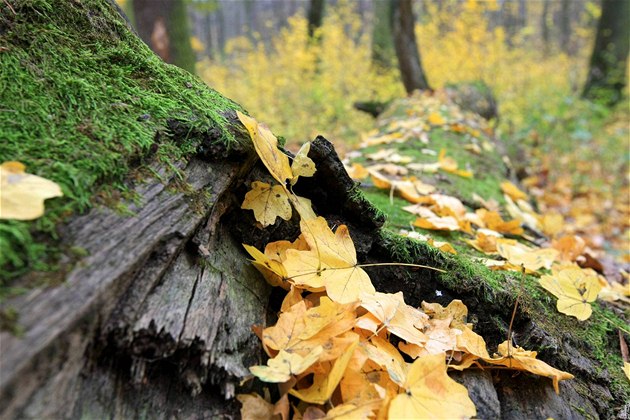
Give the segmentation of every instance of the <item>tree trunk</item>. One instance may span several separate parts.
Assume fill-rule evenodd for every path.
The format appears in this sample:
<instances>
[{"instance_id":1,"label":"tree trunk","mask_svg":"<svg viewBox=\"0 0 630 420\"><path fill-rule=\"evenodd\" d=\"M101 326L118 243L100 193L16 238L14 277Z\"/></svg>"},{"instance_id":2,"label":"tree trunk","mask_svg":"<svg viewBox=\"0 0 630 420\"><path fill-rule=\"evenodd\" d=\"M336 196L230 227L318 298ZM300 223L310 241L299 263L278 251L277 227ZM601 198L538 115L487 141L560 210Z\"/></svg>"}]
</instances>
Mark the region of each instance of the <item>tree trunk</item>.
<instances>
[{"instance_id":1,"label":"tree trunk","mask_svg":"<svg viewBox=\"0 0 630 420\"><path fill-rule=\"evenodd\" d=\"M561 5L559 13L559 34L560 46L561 50L570 55L574 52L571 46L571 38L572 33L571 22L571 0L561 0Z\"/></svg>"},{"instance_id":2,"label":"tree trunk","mask_svg":"<svg viewBox=\"0 0 630 420\"><path fill-rule=\"evenodd\" d=\"M190 43L190 33L186 7L184 0L133 0L133 11L136 27L139 35L164 61L178 66L193 73L195 72L195 56Z\"/></svg>"},{"instance_id":3,"label":"tree trunk","mask_svg":"<svg viewBox=\"0 0 630 420\"><path fill-rule=\"evenodd\" d=\"M325 0L309 0L309 6L307 15L308 21L308 34L310 39L313 39L318 28L320 28L322 24L325 11Z\"/></svg>"},{"instance_id":4,"label":"tree trunk","mask_svg":"<svg viewBox=\"0 0 630 420\"><path fill-rule=\"evenodd\" d=\"M550 0L543 0L543 8L540 20L542 44L543 44L543 51L545 56L549 55L550 50L549 46L550 44L549 21L549 14Z\"/></svg>"},{"instance_id":5,"label":"tree trunk","mask_svg":"<svg viewBox=\"0 0 630 420\"><path fill-rule=\"evenodd\" d=\"M415 90L426 90L430 89L428 82L421 64L420 54L416 40L415 31L415 20L412 8L411 0L392 0L392 28L395 48L402 80L407 93L410 94Z\"/></svg>"},{"instance_id":6,"label":"tree trunk","mask_svg":"<svg viewBox=\"0 0 630 420\"><path fill-rule=\"evenodd\" d=\"M372 38L372 59L375 64L383 68L390 68L394 66L395 54L391 17L393 13L392 10L392 2L388 0L384 1L376 1L374 5L374 20Z\"/></svg>"},{"instance_id":7,"label":"tree trunk","mask_svg":"<svg viewBox=\"0 0 630 420\"><path fill-rule=\"evenodd\" d=\"M0 63L1 75L15 78L24 97L8 96L0 90L0 104L15 104L25 100L63 118L43 118L36 132L50 128L63 137L76 134L76 125L64 126L66 118L89 119L80 129L93 150L110 141L113 151L126 150L120 166L126 168L124 196L119 202L94 204L89 211L67 215L74 196L57 204L62 213L55 232L62 255L54 275L55 283L31 283L26 293L1 302L0 314L14 307L17 317L13 331L1 331L0 418L110 418L193 419L238 417L238 405L232 396L252 390L248 367L261 362L262 349L250 326L274 317L279 299L249 262L240 244L245 243L261 248L271 240L294 239L299 231L297 217L261 230L250 212L239 208L252 181L272 179L255 154L249 138L234 116L238 107L181 70L161 63L130 31L108 0L57 3L53 0L13 0L14 15L0 2L0 27L4 35ZM314 208L333 224L348 224L361 263L408 262L444 269L445 273L395 266L366 268L378 291L403 292L408 302L435 301L438 290L442 304L458 297L469 305L470 316L477 319L476 332L497 342L503 341L519 291L513 278L496 273L491 281L507 285L493 290L475 264L381 230L385 217L362 196L329 142L318 136L308 153L317 166L315 177L300 179L295 192L312 200ZM541 314L523 312L521 304L515 318L513 332L521 345L542 349L538 357L576 375L576 380L563 382L558 396L547 378L471 369L451 375L468 387L480 418L613 417L623 397L592 353L591 344L579 340L575 330L557 329L552 304ZM99 179L91 173L63 173L66 187L88 181L94 199L113 195L107 179ZM68 142L27 138L16 146L33 154L54 143L59 145L62 157L68 150ZM146 147L126 148L120 139L136 128ZM42 83L42 73L52 80L75 80L76 90L95 83L97 88L78 96L68 83ZM0 114L7 139L22 135L23 126L7 123ZM30 117L36 109L14 106L10 119ZM86 170L92 171L103 163L101 155L88 154ZM61 164L45 156L32 156L52 171ZM0 235L13 225L0 220ZM48 48L43 58L33 44ZM503 172L497 164L488 171ZM68 113L68 97L75 107ZM164 160L177 151L179 158ZM72 152L83 157L84 149Z\"/></svg>"},{"instance_id":8,"label":"tree trunk","mask_svg":"<svg viewBox=\"0 0 630 420\"><path fill-rule=\"evenodd\" d=\"M626 0L602 0L602 12L598 26L596 38L590 62L587 79L582 96L588 99L598 101L608 105L616 104L621 100L624 88L627 84L627 72L628 54L630 47L630 2Z\"/></svg>"}]
</instances>

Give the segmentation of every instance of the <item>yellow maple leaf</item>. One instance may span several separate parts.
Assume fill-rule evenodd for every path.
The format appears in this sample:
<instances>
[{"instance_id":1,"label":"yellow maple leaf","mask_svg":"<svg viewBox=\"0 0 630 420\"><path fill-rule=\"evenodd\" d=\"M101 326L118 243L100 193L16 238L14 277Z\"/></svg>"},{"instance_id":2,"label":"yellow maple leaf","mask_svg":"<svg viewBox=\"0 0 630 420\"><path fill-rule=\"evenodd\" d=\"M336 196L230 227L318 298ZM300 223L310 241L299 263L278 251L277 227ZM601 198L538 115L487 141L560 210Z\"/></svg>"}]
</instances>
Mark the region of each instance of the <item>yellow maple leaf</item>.
<instances>
[{"instance_id":1,"label":"yellow maple leaf","mask_svg":"<svg viewBox=\"0 0 630 420\"><path fill-rule=\"evenodd\" d=\"M438 303L430 303L423 301L421 305L424 312L433 319L442 320L449 320L449 326L459 328L466 325L466 321L468 313L468 309L462 301L457 299L451 301L447 307L444 307Z\"/></svg>"},{"instance_id":2,"label":"yellow maple leaf","mask_svg":"<svg viewBox=\"0 0 630 420\"><path fill-rule=\"evenodd\" d=\"M321 291L324 287L330 298L341 303L347 303L356 301L361 293L374 294L375 290L367 274L363 269L357 266L356 253L353 242L345 225L340 226L333 232L323 217L308 220L302 219L300 224L303 235L310 248L310 251L301 251L289 250L284 265L287 271L287 276L294 285L314 291Z\"/></svg>"},{"instance_id":3,"label":"yellow maple leaf","mask_svg":"<svg viewBox=\"0 0 630 420\"><path fill-rule=\"evenodd\" d=\"M557 213L551 213L545 214L541 217L541 228L544 233L549 236L552 237L556 235L564 230L564 218L561 214Z\"/></svg>"},{"instance_id":4,"label":"yellow maple leaf","mask_svg":"<svg viewBox=\"0 0 630 420\"><path fill-rule=\"evenodd\" d=\"M443 241L436 241L432 238L428 238L427 243L428 241L428 244L437 248L444 252L450 253L456 255L457 255L457 251L456 250L450 243Z\"/></svg>"},{"instance_id":5,"label":"yellow maple leaf","mask_svg":"<svg viewBox=\"0 0 630 420\"><path fill-rule=\"evenodd\" d=\"M396 419L409 418L462 418L476 416L476 409L473 402L469 398L467 389L448 377L444 354L435 354L416 359L410 368L404 386L405 392L399 394L391 401L388 413L390 418Z\"/></svg>"},{"instance_id":6,"label":"yellow maple leaf","mask_svg":"<svg viewBox=\"0 0 630 420\"><path fill-rule=\"evenodd\" d=\"M315 163L307 156L310 149L311 142L305 142L302 146L296 155L291 166L293 177L291 180L291 185L295 185L297 181L300 176L309 177L313 176L316 171Z\"/></svg>"},{"instance_id":7,"label":"yellow maple leaf","mask_svg":"<svg viewBox=\"0 0 630 420\"><path fill-rule=\"evenodd\" d=\"M576 260L584 251L586 247L585 241L580 237L576 235L568 235L552 241L552 247L560 252L559 259L563 261L567 261L572 262Z\"/></svg>"},{"instance_id":8,"label":"yellow maple leaf","mask_svg":"<svg viewBox=\"0 0 630 420\"><path fill-rule=\"evenodd\" d=\"M387 372L391 380L395 383L401 386L403 385L407 374L407 365L399 351L389 342L377 336L370 338L370 342L363 343L363 348L369 359L378 365Z\"/></svg>"},{"instance_id":9,"label":"yellow maple leaf","mask_svg":"<svg viewBox=\"0 0 630 420\"><path fill-rule=\"evenodd\" d=\"M428 319L427 315L421 311L406 304L402 292L394 294L376 292L372 294L364 294L360 296L361 300L361 306L378 318L389 332L405 340L410 343L421 344L426 341L426 336L419 330L425 326Z\"/></svg>"},{"instance_id":10,"label":"yellow maple leaf","mask_svg":"<svg viewBox=\"0 0 630 420\"><path fill-rule=\"evenodd\" d=\"M0 219L31 220L41 217L44 213L44 200L50 198L63 196L60 186L54 182L47 179L31 174L25 173L25 167L22 163L13 161L5 162L0 165Z\"/></svg>"},{"instance_id":11,"label":"yellow maple leaf","mask_svg":"<svg viewBox=\"0 0 630 420\"><path fill-rule=\"evenodd\" d=\"M249 254L253 257L252 264L262 273L264 277L270 285L278 287L289 288L288 284L284 280L287 275L286 271L281 261L274 259L268 255L264 254L256 248L249 245L243 244L244 247Z\"/></svg>"},{"instance_id":12,"label":"yellow maple leaf","mask_svg":"<svg viewBox=\"0 0 630 420\"><path fill-rule=\"evenodd\" d=\"M329 372L314 375L312 385L308 388L298 390L292 388L288 393L306 402L317 404L324 404L331 396L342 378L350 360L359 342L358 335L356 341L348 347L348 348L334 363Z\"/></svg>"},{"instance_id":13,"label":"yellow maple leaf","mask_svg":"<svg viewBox=\"0 0 630 420\"><path fill-rule=\"evenodd\" d=\"M630 379L630 363L628 362L624 362L623 370L625 374L628 379L629 381Z\"/></svg>"},{"instance_id":14,"label":"yellow maple leaf","mask_svg":"<svg viewBox=\"0 0 630 420\"><path fill-rule=\"evenodd\" d=\"M419 345L412 343L399 343L399 348L404 352L413 358L423 357L427 355L442 354L445 352L455 350L457 341L457 336L461 334L460 329L450 328L451 319L432 319L427 322L427 327L423 330L427 341Z\"/></svg>"},{"instance_id":15,"label":"yellow maple leaf","mask_svg":"<svg viewBox=\"0 0 630 420\"><path fill-rule=\"evenodd\" d=\"M267 168L271 175L282 185L286 185L287 180L293 179L293 173L289 164L288 156L281 152L278 148L278 143L277 139L268 128L258 123L255 119L245 115L237 111L237 116L249 133L256 151L263 163Z\"/></svg>"},{"instance_id":16,"label":"yellow maple leaf","mask_svg":"<svg viewBox=\"0 0 630 420\"><path fill-rule=\"evenodd\" d=\"M559 394L559 386L558 384L560 380L572 379L573 375L559 370L552 367L540 360L536 359L537 352L526 350L520 347L511 346L507 340L499 345L497 351L498 355L493 358L483 360L489 363L508 367L512 369L526 371L538 375L548 377L552 379L555 391Z\"/></svg>"},{"instance_id":17,"label":"yellow maple leaf","mask_svg":"<svg viewBox=\"0 0 630 420\"><path fill-rule=\"evenodd\" d=\"M465 239L465 241L479 251L488 254L497 254L497 243L503 243L511 245L515 245L517 243L516 240L502 238L500 234L492 234L486 229L481 229L476 232L476 237L472 240Z\"/></svg>"},{"instance_id":18,"label":"yellow maple leaf","mask_svg":"<svg viewBox=\"0 0 630 420\"><path fill-rule=\"evenodd\" d=\"M356 318L355 309L358 303L342 304L331 301L327 296L322 296L319 301L319 305L308 309L304 312L305 302L295 304L289 308L289 313L282 313L277 324L264 330L263 337L266 343L272 348L279 348L303 354L310 352L313 347L324 344L334 337L343 335L355 326Z\"/></svg>"},{"instance_id":19,"label":"yellow maple leaf","mask_svg":"<svg viewBox=\"0 0 630 420\"><path fill-rule=\"evenodd\" d=\"M503 242L497 242L497 252L511 264L517 267L524 266L526 270L534 271L534 272L542 268L550 268L558 255L558 251L552 248L548 248L529 250L517 245L513 245Z\"/></svg>"},{"instance_id":20,"label":"yellow maple leaf","mask_svg":"<svg viewBox=\"0 0 630 420\"><path fill-rule=\"evenodd\" d=\"M442 217L436 216L434 217L418 218L414 221L413 225L424 229L433 230L441 230L456 231L461 229L459 223L457 219L451 216Z\"/></svg>"},{"instance_id":21,"label":"yellow maple leaf","mask_svg":"<svg viewBox=\"0 0 630 420\"><path fill-rule=\"evenodd\" d=\"M488 353L486 344L484 339L469 328L467 327L459 327L462 333L457 336L456 350L462 351L472 356L471 361L480 358L488 358L490 357ZM464 365L460 362L460 366Z\"/></svg>"},{"instance_id":22,"label":"yellow maple leaf","mask_svg":"<svg viewBox=\"0 0 630 420\"><path fill-rule=\"evenodd\" d=\"M252 189L246 193L245 198L241 206L242 209L246 209L253 210L256 220L264 227L274 224L277 217L287 220L291 218L292 212L288 197L283 186L278 185L272 186L266 183L258 181L254 181L251 185Z\"/></svg>"},{"instance_id":23,"label":"yellow maple leaf","mask_svg":"<svg viewBox=\"0 0 630 420\"><path fill-rule=\"evenodd\" d=\"M252 118L245 115L237 111L237 116L249 133L256 151L263 163L274 178L284 187L289 183L294 186L300 176L312 176L316 171L314 162L307 155L310 149L310 141L303 145L294 159L292 165L290 165L288 156L278 149L278 143L277 139L269 129Z\"/></svg>"},{"instance_id":24,"label":"yellow maple leaf","mask_svg":"<svg viewBox=\"0 0 630 420\"><path fill-rule=\"evenodd\" d=\"M373 412L378 409L381 403L381 399L374 399L374 400L355 402L357 403L347 403L336 406L327 412L324 420L334 419L337 420L352 420L369 419L373 417Z\"/></svg>"},{"instance_id":25,"label":"yellow maple leaf","mask_svg":"<svg viewBox=\"0 0 630 420\"><path fill-rule=\"evenodd\" d=\"M253 366L249 368L252 374L265 382L276 383L280 383L288 381L294 375L299 375L318 361L319 357L323 351L323 346L316 346L305 356L303 357L296 353L290 353L281 349L277 356L268 360L266 366Z\"/></svg>"},{"instance_id":26,"label":"yellow maple leaf","mask_svg":"<svg viewBox=\"0 0 630 420\"><path fill-rule=\"evenodd\" d=\"M540 280L540 285L558 298L557 305L557 310L562 313L573 316L582 321L588 319L592 313L592 309L590 303L595 300L602 287L595 273L590 270L585 270L575 266L563 267L558 270L552 270L552 275L543 275Z\"/></svg>"},{"instance_id":27,"label":"yellow maple leaf","mask_svg":"<svg viewBox=\"0 0 630 420\"><path fill-rule=\"evenodd\" d=\"M519 189L519 188L509 181L503 181L500 185L501 190L511 198L515 201L522 200L520 199L526 200L528 195Z\"/></svg>"},{"instance_id":28,"label":"yellow maple leaf","mask_svg":"<svg viewBox=\"0 0 630 420\"><path fill-rule=\"evenodd\" d=\"M493 211L489 211L485 209L479 209L475 212L481 219L485 224L487 228L495 231L501 233L508 234L519 235L523 234L523 230L521 227L521 222L518 220L505 221L498 213Z\"/></svg>"},{"instance_id":29,"label":"yellow maple leaf","mask_svg":"<svg viewBox=\"0 0 630 420\"><path fill-rule=\"evenodd\" d=\"M369 176L369 173L367 169L362 165L358 163L353 163L351 168L346 168L346 170L350 177L355 180L362 180Z\"/></svg>"}]
</instances>

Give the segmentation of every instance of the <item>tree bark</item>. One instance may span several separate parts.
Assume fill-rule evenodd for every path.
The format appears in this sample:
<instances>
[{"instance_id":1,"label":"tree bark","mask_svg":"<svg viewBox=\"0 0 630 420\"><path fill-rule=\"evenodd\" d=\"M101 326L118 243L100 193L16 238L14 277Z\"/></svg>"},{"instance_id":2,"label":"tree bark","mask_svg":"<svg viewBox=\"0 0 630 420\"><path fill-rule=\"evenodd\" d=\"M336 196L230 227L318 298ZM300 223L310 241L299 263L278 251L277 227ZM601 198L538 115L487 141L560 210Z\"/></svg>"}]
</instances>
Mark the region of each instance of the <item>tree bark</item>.
<instances>
[{"instance_id":1,"label":"tree bark","mask_svg":"<svg viewBox=\"0 0 630 420\"><path fill-rule=\"evenodd\" d=\"M583 93L584 98L598 101L608 105L614 105L622 99L624 88L627 84L627 72L628 54L630 47L630 2L623 0L602 0L602 13L598 25L596 38L590 61L588 74Z\"/></svg>"},{"instance_id":2,"label":"tree bark","mask_svg":"<svg viewBox=\"0 0 630 420\"><path fill-rule=\"evenodd\" d=\"M185 3L181 0L133 0L133 11L136 27L139 35L165 62L174 64L195 74L195 56L190 43L190 31Z\"/></svg>"},{"instance_id":3,"label":"tree bark","mask_svg":"<svg viewBox=\"0 0 630 420\"><path fill-rule=\"evenodd\" d=\"M392 28L395 48L402 80L406 91L409 94L416 90L426 90L430 89L428 82L421 64L421 59L415 35L415 20L412 8L411 0L392 0Z\"/></svg>"}]
</instances>

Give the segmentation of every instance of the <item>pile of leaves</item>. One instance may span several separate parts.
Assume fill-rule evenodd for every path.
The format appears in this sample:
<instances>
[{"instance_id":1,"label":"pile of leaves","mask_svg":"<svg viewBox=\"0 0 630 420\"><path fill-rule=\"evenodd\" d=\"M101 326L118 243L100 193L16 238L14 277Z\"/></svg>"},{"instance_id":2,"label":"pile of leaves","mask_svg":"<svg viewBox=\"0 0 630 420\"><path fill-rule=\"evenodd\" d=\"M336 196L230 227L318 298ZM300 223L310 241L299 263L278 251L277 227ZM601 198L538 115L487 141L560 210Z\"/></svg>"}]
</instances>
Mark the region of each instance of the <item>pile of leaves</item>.
<instances>
[{"instance_id":1,"label":"pile of leaves","mask_svg":"<svg viewBox=\"0 0 630 420\"><path fill-rule=\"evenodd\" d=\"M254 264L269 283L287 290L275 325L254 328L269 358L266 364L249 368L253 375L264 382L278 384L278 399L272 402L268 392L263 396L253 394L237 396L243 405L243 418L270 418L276 415L287 419L293 412L293 418L421 418L429 416L451 418L473 417L477 412L464 387L448 377L448 369L460 370L476 367L522 370L551 378L557 392L559 381L572 378L571 374L555 369L536 358L536 352L517 347L508 340L500 344L493 355L489 353L484 340L467 322L467 309L463 302L455 300L445 307L435 303L420 302L406 303L402 292L391 294L377 292L363 266L358 264L354 244L345 225L331 229L325 219L315 214L308 200L293 193L292 188L301 177L314 175L315 164L307 157L309 145L304 145L291 164L288 157L277 148L277 141L269 129L239 112L239 119L248 130L259 156L278 185L254 181L241 207L252 210L261 228L275 222L278 216L288 221L294 208L300 215L300 236L293 242L282 240L267 244L263 251L244 244ZM451 217L458 225L471 226L449 205L442 205L447 216L435 208L438 217ZM469 176L466 172L447 164L459 176Z\"/></svg>"}]
</instances>

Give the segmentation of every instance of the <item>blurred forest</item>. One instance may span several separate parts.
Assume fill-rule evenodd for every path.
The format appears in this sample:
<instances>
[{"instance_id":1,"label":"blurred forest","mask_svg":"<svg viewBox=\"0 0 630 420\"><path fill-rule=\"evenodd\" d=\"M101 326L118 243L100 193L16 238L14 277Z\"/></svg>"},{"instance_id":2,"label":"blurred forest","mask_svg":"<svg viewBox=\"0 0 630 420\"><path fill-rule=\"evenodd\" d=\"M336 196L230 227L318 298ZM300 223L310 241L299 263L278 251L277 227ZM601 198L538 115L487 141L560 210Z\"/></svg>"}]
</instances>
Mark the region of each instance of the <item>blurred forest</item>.
<instances>
[{"instance_id":1,"label":"blurred forest","mask_svg":"<svg viewBox=\"0 0 630 420\"><path fill-rule=\"evenodd\" d=\"M488 87L498 106L498 117L493 118L497 135L503 139L512 158L523 164L522 177L535 176L568 189L574 197L595 191L601 206L627 206L629 129L630 113L627 99L628 1L600 0L437 0L411 2L415 18L415 33L428 86L438 90L465 84ZM374 124L371 116L354 108L356 102L381 104L405 95L393 42L390 14L391 0L117 0L144 39L163 59L197 73L207 84L242 105L286 140L289 147L321 134L332 140L342 154L357 145ZM617 69L616 93L598 96L588 90L599 70L589 72L589 64L598 60L592 53L605 2L623 36L617 51L606 51L611 56L621 51L621 72ZM629 243L627 230L617 239ZM597 39L598 46L609 41Z\"/></svg>"}]
</instances>

